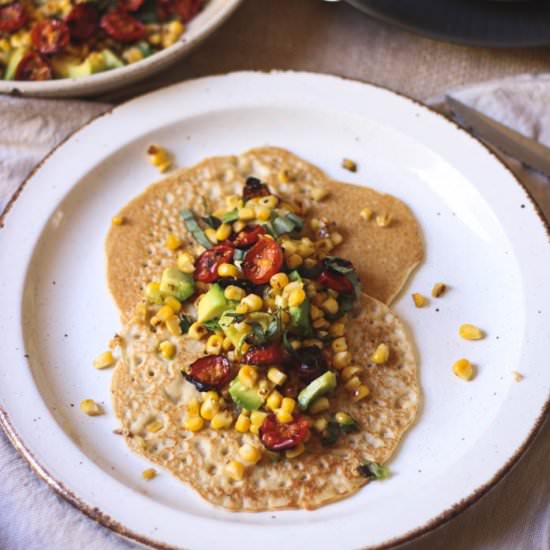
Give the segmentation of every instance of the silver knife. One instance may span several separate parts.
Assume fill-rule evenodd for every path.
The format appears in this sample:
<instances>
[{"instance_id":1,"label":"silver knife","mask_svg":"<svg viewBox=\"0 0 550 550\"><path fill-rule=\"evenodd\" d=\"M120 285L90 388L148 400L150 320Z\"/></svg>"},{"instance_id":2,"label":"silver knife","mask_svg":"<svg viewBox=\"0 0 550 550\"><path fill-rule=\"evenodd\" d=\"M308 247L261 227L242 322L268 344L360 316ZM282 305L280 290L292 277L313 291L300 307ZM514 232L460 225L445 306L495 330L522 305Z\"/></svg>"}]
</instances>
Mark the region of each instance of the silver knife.
<instances>
[{"instance_id":1,"label":"silver knife","mask_svg":"<svg viewBox=\"0 0 550 550\"><path fill-rule=\"evenodd\" d=\"M517 132L474 109L447 95L445 99L454 117L461 125L470 130L479 137L500 149L507 154L550 177L550 148Z\"/></svg>"}]
</instances>

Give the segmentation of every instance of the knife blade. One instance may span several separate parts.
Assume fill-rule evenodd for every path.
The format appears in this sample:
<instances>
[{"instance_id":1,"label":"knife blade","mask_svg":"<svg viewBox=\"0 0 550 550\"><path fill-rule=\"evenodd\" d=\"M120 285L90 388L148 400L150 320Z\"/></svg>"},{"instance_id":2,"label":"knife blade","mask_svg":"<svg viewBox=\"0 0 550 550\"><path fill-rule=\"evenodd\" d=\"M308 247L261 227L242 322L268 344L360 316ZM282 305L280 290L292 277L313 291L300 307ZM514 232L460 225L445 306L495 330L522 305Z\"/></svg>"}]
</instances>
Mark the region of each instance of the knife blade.
<instances>
[{"instance_id":1,"label":"knife blade","mask_svg":"<svg viewBox=\"0 0 550 550\"><path fill-rule=\"evenodd\" d=\"M455 119L464 127L470 130L477 136L500 149L505 153L519 160L530 167L535 169L550 177L550 148L517 132L476 110L447 95L445 99Z\"/></svg>"}]
</instances>

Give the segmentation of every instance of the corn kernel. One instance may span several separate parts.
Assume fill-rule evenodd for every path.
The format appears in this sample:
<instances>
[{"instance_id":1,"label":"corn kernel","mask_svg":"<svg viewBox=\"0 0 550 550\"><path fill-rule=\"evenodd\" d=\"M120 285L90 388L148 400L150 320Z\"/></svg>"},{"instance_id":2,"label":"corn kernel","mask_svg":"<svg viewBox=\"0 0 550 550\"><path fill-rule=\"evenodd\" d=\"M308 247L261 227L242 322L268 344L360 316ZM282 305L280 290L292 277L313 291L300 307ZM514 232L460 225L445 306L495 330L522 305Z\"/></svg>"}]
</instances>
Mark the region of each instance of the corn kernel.
<instances>
[{"instance_id":1,"label":"corn kernel","mask_svg":"<svg viewBox=\"0 0 550 550\"><path fill-rule=\"evenodd\" d=\"M241 197L237 195L231 195L226 197L226 204L227 208L231 210L233 209L242 207L243 202Z\"/></svg>"},{"instance_id":2,"label":"corn kernel","mask_svg":"<svg viewBox=\"0 0 550 550\"><path fill-rule=\"evenodd\" d=\"M413 292L412 297L414 303L417 308L421 308L427 305L428 301L426 297L419 293L414 293Z\"/></svg>"},{"instance_id":3,"label":"corn kernel","mask_svg":"<svg viewBox=\"0 0 550 550\"><path fill-rule=\"evenodd\" d=\"M252 411L250 415L251 424L254 426L261 427L264 421L267 416L267 413L260 411Z\"/></svg>"},{"instance_id":4,"label":"corn kernel","mask_svg":"<svg viewBox=\"0 0 550 550\"><path fill-rule=\"evenodd\" d=\"M387 362L389 358L390 353L390 349L388 345L384 343L380 343L377 347L371 357L371 361L377 365L381 365Z\"/></svg>"},{"instance_id":5,"label":"corn kernel","mask_svg":"<svg viewBox=\"0 0 550 550\"><path fill-rule=\"evenodd\" d=\"M238 417L236 422L235 425L235 429L237 432L244 433L248 432L249 429L251 424L250 418L241 413Z\"/></svg>"},{"instance_id":6,"label":"corn kernel","mask_svg":"<svg viewBox=\"0 0 550 550\"><path fill-rule=\"evenodd\" d=\"M316 201L320 201L328 196L329 192L325 189L320 187L316 187L312 189L311 190L311 198Z\"/></svg>"},{"instance_id":7,"label":"corn kernel","mask_svg":"<svg viewBox=\"0 0 550 550\"><path fill-rule=\"evenodd\" d=\"M194 265L194 259L192 255L188 252L184 252L179 254L177 260L177 266L179 270L185 273L193 273L195 268Z\"/></svg>"},{"instance_id":8,"label":"corn kernel","mask_svg":"<svg viewBox=\"0 0 550 550\"><path fill-rule=\"evenodd\" d=\"M352 172L356 172L357 170L357 166L356 162L350 159L344 158L342 161L342 167L347 170Z\"/></svg>"},{"instance_id":9,"label":"corn kernel","mask_svg":"<svg viewBox=\"0 0 550 550\"><path fill-rule=\"evenodd\" d=\"M353 393L352 399L355 403L363 399L368 396L370 392L369 388L365 385L361 384Z\"/></svg>"},{"instance_id":10,"label":"corn kernel","mask_svg":"<svg viewBox=\"0 0 550 550\"><path fill-rule=\"evenodd\" d=\"M205 234L211 243L215 244L217 243L216 230L212 228L206 228L204 231Z\"/></svg>"},{"instance_id":11,"label":"corn kernel","mask_svg":"<svg viewBox=\"0 0 550 550\"><path fill-rule=\"evenodd\" d=\"M291 459L295 458L299 456L305 451L305 447L303 443L300 443L299 445L292 449L286 450L285 455L287 459Z\"/></svg>"},{"instance_id":12,"label":"corn kernel","mask_svg":"<svg viewBox=\"0 0 550 550\"><path fill-rule=\"evenodd\" d=\"M217 273L220 277L225 277L236 278L239 276L239 272L236 266L232 264L227 263L223 263L218 266Z\"/></svg>"},{"instance_id":13,"label":"corn kernel","mask_svg":"<svg viewBox=\"0 0 550 550\"><path fill-rule=\"evenodd\" d=\"M517 371L513 371L512 373L513 377L516 382L520 382L524 379L524 375L521 373Z\"/></svg>"},{"instance_id":14,"label":"corn kernel","mask_svg":"<svg viewBox=\"0 0 550 550\"><path fill-rule=\"evenodd\" d=\"M342 380L346 382L361 372L361 368L357 366L348 366L343 369L341 375Z\"/></svg>"},{"instance_id":15,"label":"corn kernel","mask_svg":"<svg viewBox=\"0 0 550 550\"><path fill-rule=\"evenodd\" d=\"M269 196L260 197L258 203L259 201L259 205L272 209L276 207L278 203L278 199L276 196L272 195L267 195Z\"/></svg>"},{"instance_id":16,"label":"corn kernel","mask_svg":"<svg viewBox=\"0 0 550 550\"><path fill-rule=\"evenodd\" d=\"M89 416L97 416L102 414L102 409L100 405L91 399L86 399L80 402L80 410L85 414Z\"/></svg>"},{"instance_id":17,"label":"corn kernel","mask_svg":"<svg viewBox=\"0 0 550 550\"><path fill-rule=\"evenodd\" d=\"M223 339L222 346L223 351L228 351L232 349L233 347L233 343L230 338L226 337Z\"/></svg>"},{"instance_id":18,"label":"corn kernel","mask_svg":"<svg viewBox=\"0 0 550 550\"><path fill-rule=\"evenodd\" d=\"M364 207L360 212L360 217L366 221L370 221L372 219L373 213L372 209L367 207Z\"/></svg>"},{"instance_id":19,"label":"corn kernel","mask_svg":"<svg viewBox=\"0 0 550 550\"><path fill-rule=\"evenodd\" d=\"M193 416L188 418L187 418L183 424L184 429L192 432L196 432L201 430L204 426L204 421L202 417L198 416Z\"/></svg>"},{"instance_id":20,"label":"corn kernel","mask_svg":"<svg viewBox=\"0 0 550 550\"><path fill-rule=\"evenodd\" d=\"M151 468L150 468L143 471L142 474L143 479L147 480L151 480L155 478L157 474L155 469Z\"/></svg>"},{"instance_id":21,"label":"corn kernel","mask_svg":"<svg viewBox=\"0 0 550 550\"><path fill-rule=\"evenodd\" d=\"M348 391L352 391L357 389L361 384L361 380L356 376L354 376L348 380L345 384L344 386Z\"/></svg>"},{"instance_id":22,"label":"corn kernel","mask_svg":"<svg viewBox=\"0 0 550 550\"><path fill-rule=\"evenodd\" d=\"M243 479L245 471L244 467L239 461L231 460L225 468L225 474L229 477L235 481L239 481Z\"/></svg>"},{"instance_id":23,"label":"corn kernel","mask_svg":"<svg viewBox=\"0 0 550 550\"><path fill-rule=\"evenodd\" d=\"M347 413L342 411L340 411L335 414L335 419L338 424L349 424L353 422L353 418Z\"/></svg>"},{"instance_id":24,"label":"corn kernel","mask_svg":"<svg viewBox=\"0 0 550 550\"><path fill-rule=\"evenodd\" d=\"M242 299L242 303L248 307L248 312L252 312L261 311L263 304L263 300L258 295L254 294L249 294Z\"/></svg>"},{"instance_id":25,"label":"corn kernel","mask_svg":"<svg viewBox=\"0 0 550 550\"><path fill-rule=\"evenodd\" d=\"M145 303L141 303L137 304L134 310L134 315L136 319L143 322L146 321L147 315L147 307Z\"/></svg>"},{"instance_id":26,"label":"corn kernel","mask_svg":"<svg viewBox=\"0 0 550 550\"><path fill-rule=\"evenodd\" d=\"M317 431L321 433L327 428L328 424L328 422L326 418L321 417L321 418L316 419L313 423L313 428Z\"/></svg>"},{"instance_id":27,"label":"corn kernel","mask_svg":"<svg viewBox=\"0 0 550 550\"><path fill-rule=\"evenodd\" d=\"M258 206L255 211L256 218L261 221L269 221L271 218L272 212L270 208L263 206Z\"/></svg>"},{"instance_id":28,"label":"corn kernel","mask_svg":"<svg viewBox=\"0 0 550 550\"><path fill-rule=\"evenodd\" d=\"M308 411L309 414L317 414L327 410L330 408L330 400L326 397L319 397L309 406Z\"/></svg>"},{"instance_id":29,"label":"corn kernel","mask_svg":"<svg viewBox=\"0 0 550 550\"><path fill-rule=\"evenodd\" d=\"M199 415L200 405L198 400L196 399L192 399L187 405L187 410L188 414L190 417Z\"/></svg>"},{"instance_id":30,"label":"corn kernel","mask_svg":"<svg viewBox=\"0 0 550 550\"><path fill-rule=\"evenodd\" d=\"M298 254L290 254L286 259L286 264L289 269L294 269L300 266L303 262L303 261L302 257Z\"/></svg>"},{"instance_id":31,"label":"corn kernel","mask_svg":"<svg viewBox=\"0 0 550 550\"><path fill-rule=\"evenodd\" d=\"M253 209L248 207L243 207L245 208L239 208L238 212L239 220L242 221L249 221L254 219L255 217L255 213Z\"/></svg>"},{"instance_id":32,"label":"corn kernel","mask_svg":"<svg viewBox=\"0 0 550 550\"><path fill-rule=\"evenodd\" d=\"M239 350L241 355L242 355L246 354L249 350L250 349L250 345L247 343L245 342L241 344L240 350Z\"/></svg>"},{"instance_id":33,"label":"corn kernel","mask_svg":"<svg viewBox=\"0 0 550 550\"><path fill-rule=\"evenodd\" d=\"M464 358L458 360L454 363L452 368L455 375L460 378L464 380L468 381L472 379L475 373L474 368L470 361Z\"/></svg>"},{"instance_id":34,"label":"corn kernel","mask_svg":"<svg viewBox=\"0 0 550 550\"><path fill-rule=\"evenodd\" d=\"M273 289L280 290L284 289L289 283L289 280L287 274L282 272L280 272L273 275L270 280L270 285Z\"/></svg>"},{"instance_id":35,"label":"corn kernel","mask_svg":"<svg viewBox=\"0 0 550 550\"><path fill-rule=\"evenodd\" d=\"M224 293L225 298L232 301L238 301L242 300L245 296L245 291L241 288L234 285L230 285L225 288Z\"/></svg>"},{"instance_id":36,"label":"corn kernel","mask_svg":"<svg viewBox=\"0 0 550 550\"><path fill-rule=\"evenodd\" d=\"M484 338L484 333L477 326L470 324L462 324L459 329L459 335L463 338L467 340L478 340Z\"/></svg>"},{"instance_id":37,"label":"corn kernel","mask_svg":"<svg viewBox=\"0 0 550 550\"><path fill-rule=\"evenodd\" d=\"M296 243L289 239L285 239L281 241L281 246L285 252L289 255L295 254L297 252L298 248Z\"/></svg>"},{"instance_id":38,"label":"corn kernel","mask_svg":"<svg viewBox=\"0 0 550 550\"><path fill-rule=\"evenodd\" d=\"M384 214L380 214L376 216L376 224L380 227L386 227L390 225L391 221L391 217L389 214L385 213Z\"/></svg>"},{"instance_id":39,"label":"corn kernel","mask_svg":"<svg viewBox=\"0 0 550 550\"><path fill-rule=\"evenodd\" d=\"M112 224L115 225L122 225L124 222L124 218L121 216L114 216L112 219Z\"/></svg>"},{"instance_id":40,"label":"corn kernel","mask_svg":"<svg viewBox=\"0 0 550 550\"><path fill-rule=\"evenodd\" d=\"M233 421L233 418L229 412L225 411L223 412L219 412L211 419L210 426L214 429L225 429L230 427Z\"/></svg>"},{"instance_id":41,"label":"corn kernel","mask_svg":"<svg viewBox=\"0 0 550 550\"><path fill-rule=\"evenodd\" d=\"M163 305L156 314L157 318L161 320L161 321L165 321L176 313L174 311L170 306L166 305Z\"/></svg>"},{"instance_id":42,"label":"corn kernel","mask_svg":"<svg viewBox=\"0 0 550 550\"><path fill-rule=\"evenodd\" d=\"M288 304L290 307L299 306L305 301L306 297L305 291L301 287L296 289L292 290L288 298Z\"/></svg>"},{"instance_id":43,"label":"corn kernel","mask_svg":"<svg viewBox=\"0 0 550 550\"><path fill-rule=\"evenodd\" d=\"M176 235L172 233L171 233L167 235L165 242L165 246L170 250L176 250L181 246L181 242L180 238Z\"/></svg>"},{"instance_id":44,"label":"corn kernel","mask_svg":"<svg viewBox=\"0 0 550 550\"><path fill-rule=\"evenodd\" d=\"M432 296L436 298L442 296L445 292L447 288L445 284L444 283L438 282L433 286L432 291Z\"/></svg>"},{"instance_id":45,"label":"corn kernel","mask_svg":"<svg viewBox=\"0 0 550 550\"><path fill-rule=\"evenodd\" d=\"M252 424L251 425L249 429L250 433L252 433L256 435L259 435L260 427L261 426L257 426Z\"/></svg>"},{"instance_id":46,"label":"corn kernel","mask_svg":"<svg viewBox=\"0 0 550 550\"><path fill-rule=\"evenodd\" d=\"M322 309L323 309L328 313L333 315L337 313L339 308L339 306L337 300L332 297L328 297L321 305Z\"/></svg>"},{"instance_id":47,"label":"corn kernel","mask_svg":"<svg viewBox=\"0 0 550 550\"><path fill-rule=\"evenodd\" d=\"M146 431L150 433L156 433L160 431L163 427L163 425L160 421L156 420L153 420L146 425Z\"/></svg>"},{"instance_id":48,"label":"corn kernel","mask_svg":"<svg viewBox=\"0 0 550 550\"><path fill-rule=\"evenodd\" d=\"M278 409L276 412L276 416L278 421L282 424L292 422L293 418L293 417L291 413L287 411L282 409Z\"/></svg>"},{"instance_id":49,"label":"corn kernel","mask_svg":"<svg viewBox=\"0 0 550 550\"><path fill-rule=\"evenodd\" d=\"M272 367L268 370L267 377L271 382L272 382L277 385L283 385L287 379L287 375L282 371L274 367Z\"/></svg>"},{"instance_id":50,"label":"corn kernel","mask_svg":"<svg viewBox=\"0 0 550 550\"><path fill-rule=\"evenodd\" d=\"M166 327L172 335L177 336L181 335L182 331L179 318L175 315L169 317L165 322Z\"/></svg>"},{"instance_id":51,"label":"corn kernel","mask_svg":"<svg viewBox=\"0 0 550 550\"><path fill-rule=\"evenodd\" d=\"M207 354L212 355L219 355L222 349L223 341L223 336L216 334L212 334L208 339L206 345L206 350Z\"/></svg>"},{"instance_id":52,"label":"corn kernel","mask_svg":"<svg viewBox=\"0 0 550 550\"><path fill-rule=\"evenodd\" d=\"M93 366L97 369L102 369L107 368L113 366L116 361L111 351L107 351L102 353L93 360Z\"/></svg>"},{"instance_id":53,"label":"corn kernel","mask_svg":"<svg viewBox=\"0 0 550 550\"><path fill-rule=\"evenodd\" d=\"M317 339L313 338L311 339L305 339L302 343L304 347L308 347L315 346L320 348L318 349L323 349L323 342Z\"/></svg>"},{"instance_id":54,"label":"corn kernel","mask_svg":"<svg viewBox=\"0 0 550 550\"><path fill-rule=\"evenodd\" d=\"M238 375L239 380L246 386L250 388L254 387L257 383L258 375L257 369L251 365L243 365L240 369Z\"/></svg>"},{"instance_id":55,"label":"corn kernel","mask_svg":"<svg viewBox=\"0 0 550 550\"><path fill-rule=\"evenodd\" d=\"M262 458L262 454L259 448L249 444L250 443L246 443L239 448L239 454L242 459L250 463L255 464Z\"/></svg>"},{"instance_id":56,"label":"corn kernel","mask_svg":"<svg viewBox=\"0 0 550 550\"><path fill-rule=\"evenodd\" d=\"M295 409L296 405L296 401L292 398L288 397L284 397L282 400L280 409L285 411L289 413L293 413Z\"/></svg>"},{"instance_id":57,"label":"corn kernel","mask_svg":"<svg viewBox=\"0 0 550 550\"><path fill-rule=\"evenodd\" d=\"M224 241L229 238L232 232L232 228L230 224L224 223L220 225L216 231L216 239L219 241Z\"/></svg>"},{"instance_id":58,"label":"corn kernel","mask_svg":"<svg viewBox=\"0 0 550 550\"><path fill-rule=\"evenodd\" d=\"M346 338L342 336L337 338L332 341L331 346L332 350L335 352L340 352L347 351L348 347L347 346L347 342Z\"/></svg>"},{"instance_id":59,"label":"corn kernel","mask_svg":"<svg viewBox=\"0 0 550 550\"><path fill-rule=\"evenodd\" d=\"M151 282L146 285L145 292L146 299L150 303L159 304L163 301L162 297L160 293L160 284L155 282Z\"/></svg>"},{"instance_id":60,"label":"corn kernel","mask_svg":"<svg viewBox=\"0 0 550 550\"><path fill-rule=\"evenodd\" d=\"M197 322L191 324L188 331L188 336L196 340L199 340L203 338L208 332L207 328Z\"/></svg>"},{"instance_id":61,"label":"corn kernel","mask_svg":"<svg viewBox=\"0 0 550 550\"><path fill-rule=\"evenodd\" d=\"M282 395L276 390L274 390L268 397L266 401L266 407L271 410L273 411L278 410L280 406L282 401Z\"/></svg>"},{"instance_id":62,"label":"corn kernel","mask_svg":"<svg viewBox=\"0 0 550 550\"><path fill-rule=\"evenodd\" d=\"M246 223L244 221L240 221L240 220L233 223L233 230L235 233L239 233L241 231L246 227Z\"/></svg>"},{"instance_id":63,"label":"corn kernel","mask_svg":"<svg viewBox=\"0 0 550 550\"><path fill-rule=\"evenodd\" d=\"M173 311L174 313L178 313L181 309L181 303L175 297L171 296L167 296L164 300L164 304L169 306Z\"/></svg>"},{"instance_id":64,"label":"corn kernel","mask_svg":"<svg viewBox=\"0 0 550 550\"><path fill-rule=\"evenodd\" d=\"M176 352L176 348L174 344L172 342L168 341L164 341L159 344L159 350L161 355L166 359L171 359L175 356Z\"/></svg>"},{"instance_id":65,"label":"corn kernel","mask_svg":"<svg viewBox=\"0 0 550 550\"><path fill-rule=\"evenodd\" d=\"M329 335L333 337L340 337L345 335L345 324L341 322L334 322L336 323L332 323L329 329Z\"/></svg>"},{"instance_id":66,"label":"corn kernel","mask_svg":"<svg viewBox=\"0 0 550 550\"><path fill-rule=\"evenodd\" d=\"M210 399L206 399L202 404L200 408L200 415L203 419L208 420L212 420L219 410L219 405L217 401Z\"/></svg>"},{"instance_id":67,"label":"corn kernel","mask_svg":"<svg viewBox=\"0 0 550 550\"><path fill-rule=\"evenodd\" d=\"M143 52L137 47L132 47L125 50L122 54L122 58L129 64L137 62L144 58Z\"/></svg>"}]
</instances>

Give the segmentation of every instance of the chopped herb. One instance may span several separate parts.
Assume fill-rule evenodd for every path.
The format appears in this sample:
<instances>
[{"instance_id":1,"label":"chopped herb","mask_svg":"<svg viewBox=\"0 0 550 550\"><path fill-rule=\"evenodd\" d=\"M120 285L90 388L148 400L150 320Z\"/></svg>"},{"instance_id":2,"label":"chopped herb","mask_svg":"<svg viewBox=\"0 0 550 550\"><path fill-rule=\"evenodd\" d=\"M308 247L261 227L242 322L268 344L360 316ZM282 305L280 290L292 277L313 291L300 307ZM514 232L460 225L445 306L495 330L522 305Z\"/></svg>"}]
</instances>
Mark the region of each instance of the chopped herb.
<instances>
[{"instance_id":1,"label":"chopped herb","mask_svg":"<svg viewBox=\"0 0 550 550\"><path fill-rule=\"evenodd\" d=\"M322 431L321 442L323 446L330 446L334 445L337 441L340 435L340 427L336 421L330 420L327 426L323 432Z\"/></svg>"},{"instance_id":2,"label":"chopped herb","mask_svg":"<svg viewBox=\"0 0 550 550\"><path fill-rule=\"evenodd\" d=\"M297 215L293 213L289 213L287 216L287 219L294 223L295 227L295 230L300 231L301 231L304 225L304 219Z\"/></svg>"},{"instance_id":3,"label":"chopped herb","mask_svg":"<svg viewBox=\"0 0 550 550\"><path fill-rule=\"evenodd\" d=\"M304 278L312 279L316 279L320 274L322 270L322 266L319 262L316 266L310 268L306 267L302 264L298 269L299 274Z\"/></svg>"},{"instance_id":4,"label":"chopped herb","mask_svg":"<svg viewBox=\"0 0 550 550\"><path fill-rule=\"evenodd\" d=\"M181 316L180 314L180 327L182 331L183 335L187 333L192 323L192 320L188 317L187 316L182 314Z\"/></svg>"},{"instance_id":5,"label":"chopped herb","mask_svg":"<svg viewBox=\"0 0 550 550\"><path fill-rule=\"evenodd\" d=\"M203 217L202 218L203 222L213 229L218 229L218 228L222 223L222 221L218 218L214 216L210 215L207 216Z\"/></svg>"},{"instance_id":6,"label":"chopped herb","mask_svg":"<svg viewBox=\"0 0 550 550\"><path fill-rule=\"evenodd\" d=\"M221 330L221 328L219 322L219 318L215 318L217 319L212 319L208 321L205 321L201 324L204 325L209 331L213 332Z\"/></svg>"},{"instance_id":7,"label":"chopped herb","mask_svg":"<svg viewBox=\"0 0 550 550\"><path fill-rule=\"evenodd\" d=\"M354 291L355 299L359 297L362 291L362 286L353 264L349 261L335 256L327 256L323 261L323 266L347 277L354 287Z\"/></svg>"},{"instance_id":8,"label":"chopped herb","mask_svg":"<svg viewBox=\"0 0 550 550\"><path fill-rule=\"evenodd\" d=\"M231 223L238 220L239 216L238 209L236 208L226 213L222 216L222 222L225 223Z\"/></svg>"},{"instance_id":9,"label":"chopped herb","mask_svg":"<svg viewBox=\"0 0 550 550\"><path fill-rule=\"evenodd\" d=\"M233 262L245 260L244 259L246 252L245 250L236 248L238 249L235 249L233 259L235 261Z\"/></svg>"},{"instance_id":10,"label":"chopped herb","mask_svg":"<svg viewBox=\"0 0 550 550\"><path fill-rule=\"evenodd\" d=\"M364 461L357 469L359 473L363 476L371 479L382 480L386 479L390 476L390 472L388 468L377 463L370 461Z\"/></svg>"},{"instance_id":11,"label":"chopped herb","mask_svg":"<svg viewBox=\"0 0 550 550\"><path fill-rule=\"evenodd\" d=\"M282 235L286 233L291 233L295 228L295 224L290 220L286 217L277 216L273 219L272 224L275 231L278 236Z\"/></svg>"},{"instance_id":12,"label":"chopped herb","mask_svg":"<svg viewBox=\"0 0 550 550\"><path fill-rule=\"evenodd\" d=\"M198 243L209 250L212 246L212 244L198 224L198 223L192 210L185 208L180 211L181 216L187 229Z\"/></svg>"}]
</instances>

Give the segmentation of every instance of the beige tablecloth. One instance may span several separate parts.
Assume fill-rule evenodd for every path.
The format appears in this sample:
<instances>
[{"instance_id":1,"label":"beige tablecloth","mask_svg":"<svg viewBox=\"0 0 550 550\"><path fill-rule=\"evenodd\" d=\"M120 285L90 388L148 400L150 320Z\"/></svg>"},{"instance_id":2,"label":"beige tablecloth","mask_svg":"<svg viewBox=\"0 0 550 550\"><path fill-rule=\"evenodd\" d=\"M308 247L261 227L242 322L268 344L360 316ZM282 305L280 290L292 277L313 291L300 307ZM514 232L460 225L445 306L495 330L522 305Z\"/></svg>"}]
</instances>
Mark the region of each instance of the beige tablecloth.
<instances>
[{"instance_id":1,"label":"beige tablecloth","mask_svg":"<svg viewBox=\"0 0 550 550\"><path fill-rule=\"evenodd\" d=\"M550 72L550 49L498 50L449 45L420 37L366 17L344 4L324 3L319 0L248 0L217 34L185 60L157 77L126 91L102 96L103 101L119 101L160 86L192 77L244 69L288 69L327 72L382 85L422 100L436 96L457 85L526 72ZM406 550L436 549L465 550L469 549L542 550L550 549L550 424L546 424L536 443L510 476L506 478L488 495L461 515L428 536L407 545ZM134 546L121 540L75 511L30 474L26 465L7 444L0 433L0 472L3 479L0 489L0 550L61 550L79 548L90 550L126 549ZM530 187L548 215L550 211L550 195L547 184L537 181ZM530 176L516 163L510 162L519 177L531 180Z\"/></svg>"}]
</instances>

